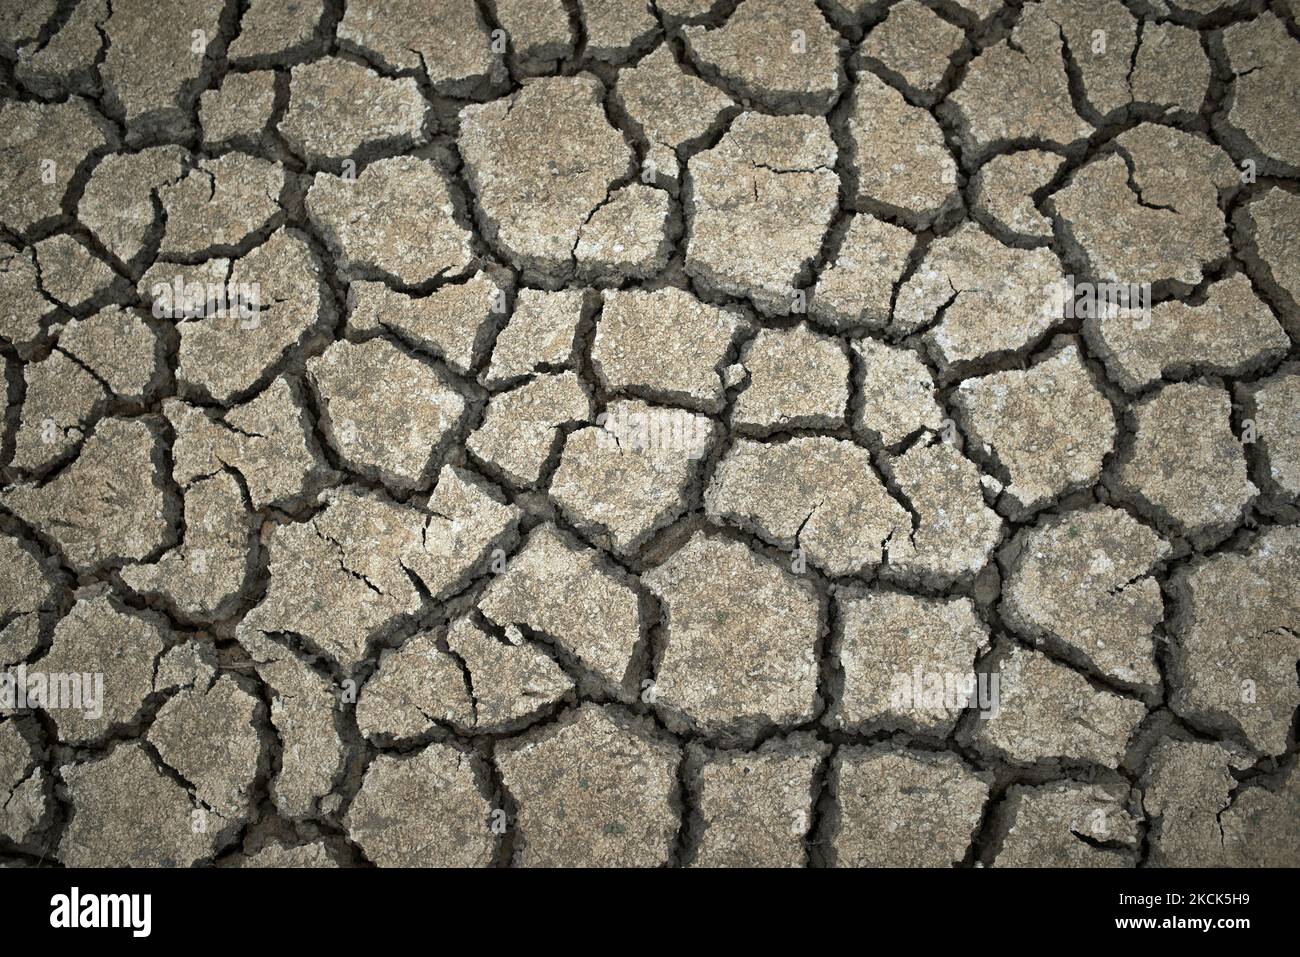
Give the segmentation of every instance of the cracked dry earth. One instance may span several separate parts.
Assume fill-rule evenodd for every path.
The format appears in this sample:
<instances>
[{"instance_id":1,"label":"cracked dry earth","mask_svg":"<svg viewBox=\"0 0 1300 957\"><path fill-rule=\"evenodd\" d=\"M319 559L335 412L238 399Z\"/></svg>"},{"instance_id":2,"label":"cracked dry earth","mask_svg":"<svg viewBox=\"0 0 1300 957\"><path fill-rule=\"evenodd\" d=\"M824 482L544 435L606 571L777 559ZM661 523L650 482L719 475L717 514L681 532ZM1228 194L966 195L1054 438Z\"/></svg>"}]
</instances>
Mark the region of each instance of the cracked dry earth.
<instances>
[{"instance_id":1,"label":"cracked dry earth","mask_svg":"<svg viewBox=\"0 0 1300 957\"><path fill-rule=\"evenodd\" d=\"M0 719L0 862L5 865L1298 866L1300 653L1300 4L1286 0L900 0L347 0L6 0L0 7L0 344L7 394L0 462L0 670L103 679L101 708L13 698ZM1067 278L1149 287L1145 316L1052 308L1048 289Z\"/></svg>"}]
</instances>

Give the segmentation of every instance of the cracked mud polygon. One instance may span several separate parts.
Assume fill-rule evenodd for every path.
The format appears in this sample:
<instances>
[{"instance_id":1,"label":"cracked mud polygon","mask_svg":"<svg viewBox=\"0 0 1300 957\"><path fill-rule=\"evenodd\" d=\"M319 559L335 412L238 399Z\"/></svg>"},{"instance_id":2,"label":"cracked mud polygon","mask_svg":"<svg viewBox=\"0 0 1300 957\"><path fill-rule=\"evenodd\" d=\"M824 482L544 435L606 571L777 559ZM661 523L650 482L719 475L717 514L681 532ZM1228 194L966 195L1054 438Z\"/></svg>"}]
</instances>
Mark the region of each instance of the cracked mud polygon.
<instances>
[{"instance_id":1,"label":"cracked mud polygon","mask_svg":"<svg viewBox=\"0 0 1300 957\"><path fill-rule=\"evenodd\" d=\"M7 0L0 8L0 351L7 397L0 459L0 866L33 866L1300 866L1300 592L1300 5L1284 0L900 0L297 0Z\"/></svg>"}]
</instances>

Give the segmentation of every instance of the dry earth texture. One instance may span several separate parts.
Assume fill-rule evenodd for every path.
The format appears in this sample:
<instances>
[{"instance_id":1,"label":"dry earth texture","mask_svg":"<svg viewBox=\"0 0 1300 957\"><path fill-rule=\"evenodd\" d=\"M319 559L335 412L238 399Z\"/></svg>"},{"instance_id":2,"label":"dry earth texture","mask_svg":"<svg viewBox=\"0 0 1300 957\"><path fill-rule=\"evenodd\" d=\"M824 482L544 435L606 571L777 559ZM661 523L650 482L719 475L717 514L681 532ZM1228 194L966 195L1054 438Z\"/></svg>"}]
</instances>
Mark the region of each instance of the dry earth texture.
<instances>
[{"instance_id":1,"label":"dry earth texture","mask_svg":"<svg viewBox=\"0 0 1300 957\"><path fill-rule=\"evenodd\" d=\"M655 0L3 0L0 9L0 352L7 398L0 462L0 865L285 866L1141 866L1300 865L1300 591L1300 4L1292 0Z\"/></svg>"}]
</instances>

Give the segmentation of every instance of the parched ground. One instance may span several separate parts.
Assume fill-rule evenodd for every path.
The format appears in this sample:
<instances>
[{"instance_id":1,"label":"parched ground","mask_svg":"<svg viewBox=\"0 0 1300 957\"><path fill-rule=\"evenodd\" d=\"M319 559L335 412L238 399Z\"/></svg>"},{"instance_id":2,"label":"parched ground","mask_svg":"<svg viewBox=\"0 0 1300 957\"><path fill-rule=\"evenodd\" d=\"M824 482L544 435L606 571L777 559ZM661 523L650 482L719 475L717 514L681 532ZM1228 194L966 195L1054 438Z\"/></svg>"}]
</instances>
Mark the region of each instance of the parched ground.
<instances>
[{"instance_id":1,"label":"parched ground","mask_svg":"<svg viewBox=\"0 0 1300 957\"><path fill-rule=\"evenodd\" d=\"M0 679L103 681L102 707L50 697L0 706L0 865L1300 866L1300 589L1300 5L1291 0L881 0L8 0L0 5L0 350L7 393L0 457ZM1149 311L1105 312L1059 291L1116 282L1150 291Z\"/></svg>"}]
</instances>

